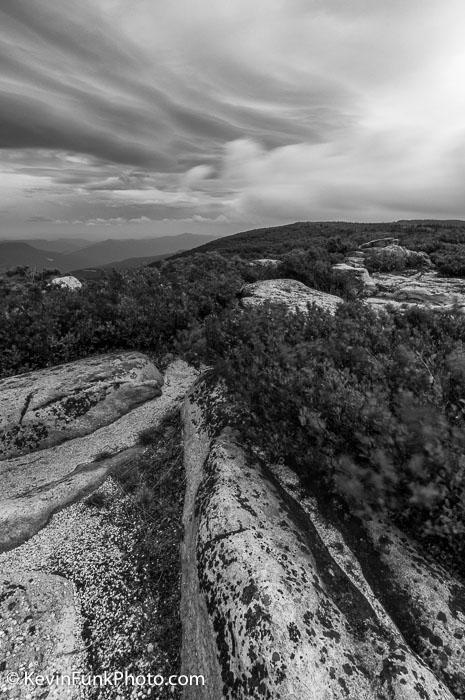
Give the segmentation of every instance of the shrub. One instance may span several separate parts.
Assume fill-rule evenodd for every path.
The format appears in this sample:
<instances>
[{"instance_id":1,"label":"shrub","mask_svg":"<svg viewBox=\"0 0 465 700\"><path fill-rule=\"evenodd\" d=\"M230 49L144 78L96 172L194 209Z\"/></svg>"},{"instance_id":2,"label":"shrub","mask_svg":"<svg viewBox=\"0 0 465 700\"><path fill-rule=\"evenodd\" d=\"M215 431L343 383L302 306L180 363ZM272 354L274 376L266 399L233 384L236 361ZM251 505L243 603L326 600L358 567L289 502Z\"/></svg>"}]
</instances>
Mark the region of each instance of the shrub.
<instances>
[{"instance_id":1,"label":"shrub","mask_svg":"<svg viewBox=\"0 0 465 700\"><path fill-rule=\"evenodd\" d=\"M208 360L215 363L215 375L224 382L229 396L227 420L241 431L247 443L260 449L268 461L283 460L295 469L309 487L340 498L362 517L378 511L439 552L446 552L450 561L463 562L465 553L465 422L465 368L462 351L465 334L462 316L453 314L439 315L417 309L402 315L379 315L357 303L342 305L334 318L315 308L308 314L289 314L279 306L251 310L241 315L230 314L207 321Z\"/></svg>"}]
</instances>

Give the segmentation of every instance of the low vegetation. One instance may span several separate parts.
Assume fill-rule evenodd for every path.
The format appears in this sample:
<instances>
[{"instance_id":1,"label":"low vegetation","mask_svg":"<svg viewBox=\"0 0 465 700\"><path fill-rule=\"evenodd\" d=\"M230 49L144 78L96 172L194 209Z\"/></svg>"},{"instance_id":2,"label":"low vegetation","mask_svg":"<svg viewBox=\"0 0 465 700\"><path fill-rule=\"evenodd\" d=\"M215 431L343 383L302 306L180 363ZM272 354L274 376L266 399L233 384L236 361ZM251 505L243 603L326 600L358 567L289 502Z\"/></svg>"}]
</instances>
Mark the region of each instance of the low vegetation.
<instances>
[{"instance_id":1,"label":"low vegetation","mask_svg":"<svg viewBox=\"0 0 465 700\"><path fill-rule=\"evenodd\" d=\"M257 448L267 461L282 461L293 467L313 493L330 495L363 519L375 513L393 520L438 555L443 563L465 575L465 328L461 314L436 314L416 309L404 314L377 314L358 303L347 303L332 317L315 308L307 314L291 314L275 306L208 320L203 351L228 390L224 419L238 428L251 448Z\"/></svg>"},{"instance_id":2,"label":"low vegetation","mask_svg":"<svg viewBox=\"0 0 465 700\"><path fill-rule=\"evenodd\" d=\"M439 314L420 310L378 315L354 301L347 301L333 317L313 308L306 314L289 315L284 309L271 306L237 313L238 293L243 284L267 276L290 277L349 299L348 291L334 286L330 266L365 239L396 235L404 246L428 253L444 274L464 274L465 226L456 222L403 223L384 225L340 224L299 224L229 237L202 247L203 252L191 253L126 273L113 272L75 292L47 287L47 278L16 274L1 280L0 315L0 373L2 377L110 350L136 349L150 353L161 366L173 355L212 366L215 378L222 380L227 392L228 418L242 433L245 440L270 460L283 460L294 468L311 490L332 495L335 501L366 519L374 512L390 519L419 540L445 564L465 576L465 323L457 312ZM250 265L251 258L277 258L282 261L278 270ZM150 504L151 484L133 484L141 504ZM141 442L152 445L153 435L142 435Z\"/></svg>"}]
</instances>

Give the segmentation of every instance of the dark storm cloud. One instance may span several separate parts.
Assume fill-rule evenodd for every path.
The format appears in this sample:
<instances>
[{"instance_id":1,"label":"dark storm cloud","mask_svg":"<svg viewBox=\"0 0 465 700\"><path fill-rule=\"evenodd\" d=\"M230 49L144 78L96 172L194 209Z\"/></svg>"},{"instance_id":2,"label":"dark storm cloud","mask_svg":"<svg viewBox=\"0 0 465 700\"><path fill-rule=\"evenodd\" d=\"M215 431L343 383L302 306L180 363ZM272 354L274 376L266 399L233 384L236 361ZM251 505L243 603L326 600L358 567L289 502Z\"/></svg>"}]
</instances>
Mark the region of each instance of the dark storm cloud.
<instances>
[{"instance_id":1,"label":"dark storm cloud","mask_svg":"<svg viewBox=\"0 0 465 700\"><path fill-rule=\"evenodd\" d=\"M225 142L240 138L244 133L261 138L271 145L281 145L312 131L303 124L293 124L283 117L219 100L212 97L214 90L203 96L175 76L173 80L168 67L152 65L147 55L131 39L122 35L102 12L98 12L85 2L76 5L65 0L50 3L45 0L6 0L0 4L0 58L3 69L0 84L0 148L29 148L66 149L125 164L142 165L169 171L194 165L203 154ZM254 76L254 85L266 94L263 77ZM280 93L285 103L289 98L284 89ZM241 81L241 70L238 66L236 80Z\"/></svg>"}]
</instances>

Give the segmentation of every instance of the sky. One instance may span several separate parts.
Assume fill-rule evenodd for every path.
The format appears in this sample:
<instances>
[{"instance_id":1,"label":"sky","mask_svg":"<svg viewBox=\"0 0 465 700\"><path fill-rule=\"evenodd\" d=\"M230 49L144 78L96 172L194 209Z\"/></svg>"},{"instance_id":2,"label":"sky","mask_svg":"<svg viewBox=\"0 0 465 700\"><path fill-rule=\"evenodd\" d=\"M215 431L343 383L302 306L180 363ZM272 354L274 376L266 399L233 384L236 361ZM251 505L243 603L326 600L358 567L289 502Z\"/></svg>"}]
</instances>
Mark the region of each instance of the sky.
<instances>
[{"instance_id":1,"label":"sky","mask_svg":"<svg viewBox=\"0 0 465 700\"><path fill-rule=\"evenodd\" d=\"M171 0L0 0L0 238L45 237L125 238L190 232L222 235L237 231L301 220L389 221L408 218L465 218L465 45L463 41L465 3L460 0Z\"/></svg>"}]
</instances>

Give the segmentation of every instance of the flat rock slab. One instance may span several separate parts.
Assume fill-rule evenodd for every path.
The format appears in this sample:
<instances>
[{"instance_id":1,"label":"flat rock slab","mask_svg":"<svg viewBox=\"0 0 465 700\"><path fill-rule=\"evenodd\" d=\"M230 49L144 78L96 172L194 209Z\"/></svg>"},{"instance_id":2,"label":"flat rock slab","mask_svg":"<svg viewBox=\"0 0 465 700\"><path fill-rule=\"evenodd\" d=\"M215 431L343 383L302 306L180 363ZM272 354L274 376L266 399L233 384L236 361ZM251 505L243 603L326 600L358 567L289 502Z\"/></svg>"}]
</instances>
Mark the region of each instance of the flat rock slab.
<instances>
[{"instance_id":1,"label":"flat rock slab","mask_svg":"<svg viewBox=\"0 0 465 700\"><path fill-rule=\"evenodd\" d=\"M286 305L290 310L307 311L309 305L314 305L333 314L338 306L343 301L340 297L313 289L296 280L290 279L274 279L272 280L264 280L244 285L241 290L241 303L243 307L261 305L267 302Z\"/></svg>"},{"instance_id":2,"label":"flat rock slab","mask_svg":"<svg viewBox=\"0 0 465 700\"><path fill-rule=\"evenodd\" d=\"M161 396L148 401L130 411L115 421L89 434L31 454L0 461L0 480L2 487L0 498L0 551L11 549L30 537L46 524L52 514L96 489L114 469L131 462L141 449L138 445L140 433L154 427L180 402L196 380L199 373L182 361L175 361L167 368Z\"/></svg>"},{"instance_id":3,"label":"flat rock slab","mask_svg":"<svg viewBox=\"0 0 465 700\"><path fill-rule=\"evenodd\" d=\"M161 394L163 378L149 358L139 352L125 352L92 357L74 362L11 377L0 381L0 458L8 458L25 454L83 436L113 422L135 407Z\"/></svg>"},{"instance_id":4,"label":"flat rock slab","mask_svg":"<svg viewBox=\"0 0 465 700\"><path fill-rule=\"evenodd\" d=\"M0 570L0 625L1 629L0 646L0 691L5 698L50 698L76 700L81 697L81 690L78 685L60 685L53 681L54 676L70 675L83 670L84 654L81 632L81 620L75 604L74 585L59 576L37 572L13 572L9 570ZM49 677L50 685L24 684L26 672L33 678L38 674ZM19 681L16 685L9 681L9 673L18 673Z\"/></svg>"}]
</instances>

